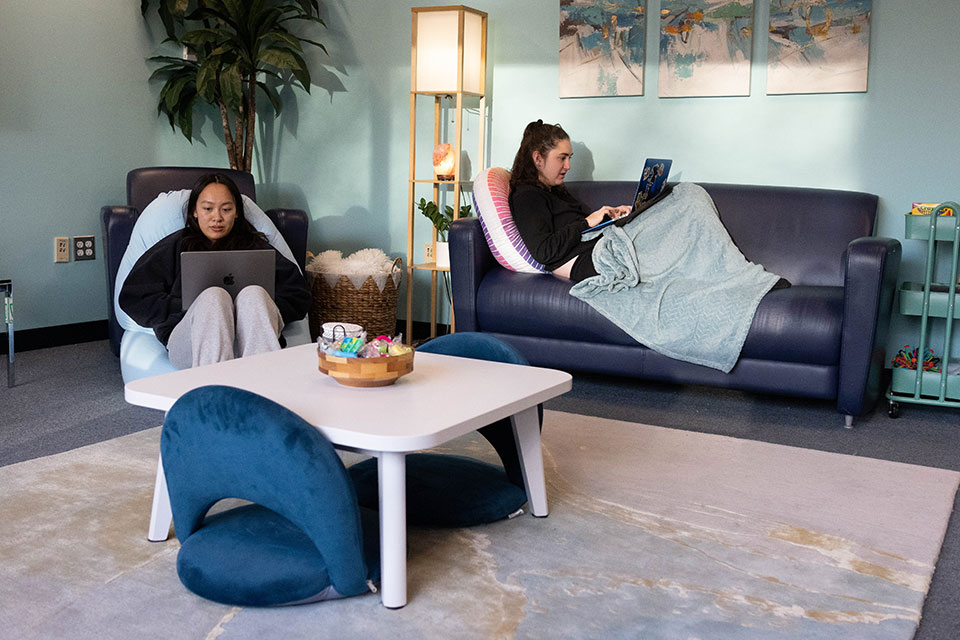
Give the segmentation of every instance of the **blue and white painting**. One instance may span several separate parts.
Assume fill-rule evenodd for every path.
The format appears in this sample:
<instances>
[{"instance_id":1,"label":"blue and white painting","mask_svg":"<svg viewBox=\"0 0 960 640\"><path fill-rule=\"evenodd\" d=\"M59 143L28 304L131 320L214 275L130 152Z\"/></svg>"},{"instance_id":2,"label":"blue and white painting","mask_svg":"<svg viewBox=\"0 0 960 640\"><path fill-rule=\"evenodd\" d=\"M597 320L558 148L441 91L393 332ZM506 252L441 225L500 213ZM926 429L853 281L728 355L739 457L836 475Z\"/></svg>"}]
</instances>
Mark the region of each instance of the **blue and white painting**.
<instances>
[{"instance_id":1,"label":"blue and white painting","mask_svg":"<svg viewBox=\"0 0 960 640\"><path fill-rule=\"evenodd\" d=\"M866 92L867 86L872 0L771 0L768 53L767 94L857 92Z\"/></svg>"},{"instance_id":2,"label":"blue and white painting","mask_svg":"<svg viewBox=\"0 0 960 640\"><path fill-rule=\"evenodd\" d=\"M559 94L561 98L578 97L643 95L643 65L645 0L618 2L602 0L560 0L559 53Z\"/></svg>"},{"instance_id":3,"label":"blue and white painting","mask_svg":"<svg viewBox=\"0 0 960 640\"><path fill-rule=\"evenodd\" d=\"M753 26L753 0L661 0L659 85L658 92L660 97L720 96L741 96L750 94L751 49Z\"/></svg>"}]
</instances>

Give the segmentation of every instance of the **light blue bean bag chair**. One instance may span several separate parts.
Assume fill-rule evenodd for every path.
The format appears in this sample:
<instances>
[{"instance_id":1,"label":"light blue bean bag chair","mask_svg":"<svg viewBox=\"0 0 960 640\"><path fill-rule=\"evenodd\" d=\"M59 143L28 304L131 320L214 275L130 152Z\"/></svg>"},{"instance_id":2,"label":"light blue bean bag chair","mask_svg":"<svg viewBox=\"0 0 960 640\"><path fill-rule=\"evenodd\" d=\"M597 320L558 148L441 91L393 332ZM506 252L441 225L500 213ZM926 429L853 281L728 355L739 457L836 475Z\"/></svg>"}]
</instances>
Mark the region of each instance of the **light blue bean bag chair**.
<instances>
[{"instance_id":1,"label":"light blue bean bag chair","mask_svg":"<svg viewBox=\"0 0 960 640\"><path fill-rule=\"evenodd\" d=\"M170 363L166 348L156 337L152 329L140 326L121 309L118 300L123 284L136 262L146 250L168 235L184 227L184 214L190 191L186 189L162 193L146 207L137 219L130 237L130 241L121 259L113 291L113 305L117 321L124 331L120 345L120 360L122 377L125 383L134 380L177 370ZM294 264L298 264L285 240L269 217L248 197L244 194L243 203L245 216L257 230L264 233L271 245ZM288 347L311 342L307 317L284 326L282 334Z\"/></svg>"}]
</instances>

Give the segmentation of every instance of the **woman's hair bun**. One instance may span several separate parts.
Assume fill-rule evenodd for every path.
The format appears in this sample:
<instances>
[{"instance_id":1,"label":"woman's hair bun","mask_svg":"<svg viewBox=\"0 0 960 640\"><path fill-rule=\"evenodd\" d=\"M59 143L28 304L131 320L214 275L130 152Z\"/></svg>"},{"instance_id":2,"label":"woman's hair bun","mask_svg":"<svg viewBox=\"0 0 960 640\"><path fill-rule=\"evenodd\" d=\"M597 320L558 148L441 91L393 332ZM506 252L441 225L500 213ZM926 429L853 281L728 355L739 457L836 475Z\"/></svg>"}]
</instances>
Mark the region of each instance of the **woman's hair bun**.
<instances>
[{"instance_id":1,"label":"woman's hair bun","mask_svg":"<svg viewBox=\"0 0 960 640\"><path fill-rule=\"evenodd\" d=\"M538 120L534 122L530 122L525 128L524 133L524 137L532 133L532 132L540 127L544 124L542 119L538 119Z\"/></svg>"}]
</instances>

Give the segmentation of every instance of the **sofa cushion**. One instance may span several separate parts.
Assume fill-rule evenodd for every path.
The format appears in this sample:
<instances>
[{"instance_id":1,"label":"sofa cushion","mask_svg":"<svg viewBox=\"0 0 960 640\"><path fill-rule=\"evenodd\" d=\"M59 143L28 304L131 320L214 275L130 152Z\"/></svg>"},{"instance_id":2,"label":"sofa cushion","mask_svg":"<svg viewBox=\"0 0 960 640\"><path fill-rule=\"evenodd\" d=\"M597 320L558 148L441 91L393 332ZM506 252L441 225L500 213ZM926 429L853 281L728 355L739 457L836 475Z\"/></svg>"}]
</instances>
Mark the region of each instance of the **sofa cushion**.
<instances>
[{"instance_id":1,"label":"sofa cushion","mask_svg":"<svg viewBox=\"0 0 960 640\"><path fill-rule=\"evenodd\" d=\"M583 302L568 294L573 283L551 275L518 274L495 269L486 275L477 292L477 319L480 331L509 335L518 335L584 342L636 346L635 340ZM741 352L741 357L775 361L835 365L839 360L843 302L843 289L838 287L794 286L787 289L770 291L760 302Z\"/></svg>"},{"instance_id":2,"label":"sofa cushion","mask_svg":"<svg viewBox=\"0 0 960 640\"><path fill-rule=\"evenodd\" d=\"M586 342L637 345L635 340L584 302L568 294L574 283L551 274L521 274L493 268L484 278L477 291L477 319L479 331L503 334L553 338Z\"/></svg>"},{"instance_id":3,"label":"sofa cushion","mask_svg":"<svg viewBox=\"0 0 960 640\"><path fill-rule=\"evenodd\" d=\"M787 289L775 290L768 293L759 304L741 353L742 358L813 364L834 365L839 362L843 315L843 288L826 286L793 286Z\"/></svg>"},{"instance_id":4,"label":"sofa cushion","mask_svg":"<svg viewBox=\"0 0 960 640\"><path fill-rule=\"evenodd\" d=\"M510 172L502 168L495 167L480 172L474 182L473 197L476 210L487 244L495 258L504 268L525 273L539 273L546 272L545 267L534 259L525 245L513 220L509 205L510 181Z\"/></svg>"}]
</instances>

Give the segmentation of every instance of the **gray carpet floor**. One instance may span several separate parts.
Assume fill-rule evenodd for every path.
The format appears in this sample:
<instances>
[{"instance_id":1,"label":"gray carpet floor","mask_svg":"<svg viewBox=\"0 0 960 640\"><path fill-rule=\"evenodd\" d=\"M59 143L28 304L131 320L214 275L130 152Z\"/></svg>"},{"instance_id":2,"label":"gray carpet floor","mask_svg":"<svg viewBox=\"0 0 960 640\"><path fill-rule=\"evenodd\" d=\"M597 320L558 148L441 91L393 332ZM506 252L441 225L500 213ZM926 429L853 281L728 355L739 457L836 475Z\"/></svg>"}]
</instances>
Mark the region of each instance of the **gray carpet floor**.
<instances>
[{"instance_id":1,"label":"gray carpet floor","mask_svg":"<svg viewBox=\"0 0 960 640\"><path fill-rule=\"evenodd\" d=\"M857 420L854 430L843 429L841 417L829 402L784 398L702 387L649 383L603 376L575 375L573 391L547 404L549 409L695 431L960 471L960 415L956 410L903 404L900 419L889 419L884 401L875 412ZM118 361L104 341L17 353L17 387L0 387L0 466L60 452L159 425L163 417L156 411L125 404ZM954 510L917 635L918 640L938 640L960 637L960 519ZM0 385L6 383L0 372Z\"/></svg>"}]
</instances>

